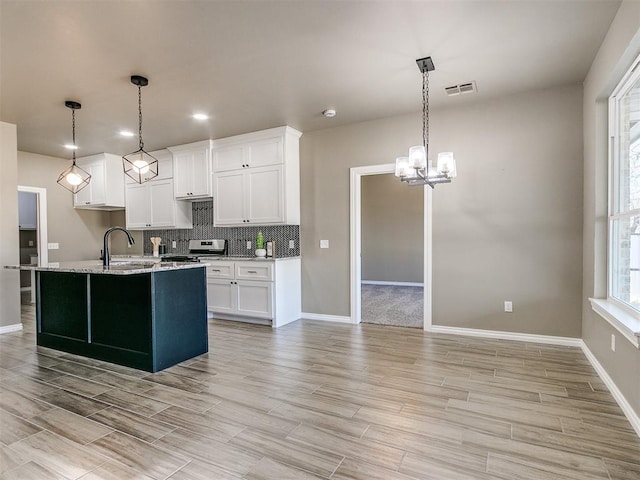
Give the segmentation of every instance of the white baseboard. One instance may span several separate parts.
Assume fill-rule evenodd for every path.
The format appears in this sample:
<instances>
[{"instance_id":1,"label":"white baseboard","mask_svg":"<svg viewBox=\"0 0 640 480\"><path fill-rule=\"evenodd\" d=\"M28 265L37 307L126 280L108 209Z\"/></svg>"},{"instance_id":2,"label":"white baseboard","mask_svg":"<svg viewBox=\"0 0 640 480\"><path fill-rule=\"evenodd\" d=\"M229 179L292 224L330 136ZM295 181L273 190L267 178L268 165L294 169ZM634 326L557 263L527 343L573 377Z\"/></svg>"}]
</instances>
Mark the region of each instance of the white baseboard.
<instances>
[{"instance_id":1,"label":"white baseboard","mask_svg":"<svg viewBox=\"0 0 640 480\"><path fill-rule=\"evenodd\" d=\"M590 350L584 341L581 340L581 347L585 355L589 361L609 390L627 418L638 435L640 437L640 417L638 413L636 413L614 382Z\"/></svg>"},{"instance_id":2,"label":"white baseboard","mask_svg":"<svg viewBox=\"0 0 640 480\"><path fill-rule=\"evenodd\" d=\"M424 283L408 282L383 281L363 280L362 279L361 284L379 285L392 286L405 286L424 287Z\"/></svg>"},{"instance_id":3,"label":"white baseboard","mask_svg":"<svg viewBox=\"0 0 640 480\"><path fill-rule=\"evenodd\" d=\"M23 327L21 323L17 323L19 324L15 324L4 326L0 326L0 334L10 333L12 332L21 331Z\"/></svg>"},{"instance_id":4,"label":"white baseboard","mask_svg":"<svg viewBox=\"0 0 640 480\"><path fill-rule=\"evenodd\" d=\"M315 320L333 322L355 324L349 316L328 315L324 314L308 313L303 312L301 315L301 319Z\"/></svg>"},{"instance_id":5,"label":"white baseboard","mask_svg":"<svg viewBox=\"0 0 640 480\"><path fill-rule=\"evenodd\" d=\"M557 345L565 346L582 347L582 340L578 338L550 336L545 335L520 333L466 328L433 325L426 330L434 333L438 333L460 335L488 338L509 340Z\"/></svg>"}]
</instances>

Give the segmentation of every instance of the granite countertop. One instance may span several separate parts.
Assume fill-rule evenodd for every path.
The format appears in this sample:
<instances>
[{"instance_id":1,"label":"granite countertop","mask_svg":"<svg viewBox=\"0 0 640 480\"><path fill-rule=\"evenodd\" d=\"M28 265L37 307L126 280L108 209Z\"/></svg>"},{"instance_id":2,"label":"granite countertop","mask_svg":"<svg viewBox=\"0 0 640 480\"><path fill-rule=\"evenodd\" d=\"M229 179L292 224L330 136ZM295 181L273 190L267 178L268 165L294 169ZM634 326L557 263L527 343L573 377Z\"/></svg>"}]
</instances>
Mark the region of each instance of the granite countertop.
<instances>
[{"instance_id":1,"label":"granite countertop","mask_svg":"<svg viewBox=\"0 0 640 480\"><path fill-rule=\"evenodd\" d=\"M69 262L62 262L57 266L18 265L8 266L4 268L34 271L57 272L74 273L124 275L161 272L182 269L207 267L205 263L182 262L165 262L141 261L114 261L112 258L110 266L104 268L101 260L92 260Z\"/></svg>"},{"instance_id":2,"label":"granite countertop","mask_svg":"<svg viewBox=\"0 0 640 480\"><path fill-rule=\"evenodd\" d=\"M268 258L251 256L201 256L200 259L202 263L221 261L276 261L296 259L302 258L299 256ZM188 255L186 254L172 254L162 255L159 257L154 257L151 255L146 254L144 255L115 255L111 256L112 261L127 261L134 259L146 262L159 262L163 256L182 255Z\"/></svg>"}]
</instances>

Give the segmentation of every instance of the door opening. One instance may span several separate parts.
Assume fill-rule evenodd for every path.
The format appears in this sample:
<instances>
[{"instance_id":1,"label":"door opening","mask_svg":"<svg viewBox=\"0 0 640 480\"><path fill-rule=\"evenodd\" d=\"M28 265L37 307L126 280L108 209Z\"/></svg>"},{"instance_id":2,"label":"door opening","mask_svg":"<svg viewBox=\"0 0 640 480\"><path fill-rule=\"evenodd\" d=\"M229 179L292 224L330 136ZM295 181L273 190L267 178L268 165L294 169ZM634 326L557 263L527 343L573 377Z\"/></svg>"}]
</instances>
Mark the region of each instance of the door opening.
<instances>
[{"instance_id":1,"label":"door opening","mask_svg":"<svg viewBox=\"0 0 640 480\"><path fill-rule=\"evenodd\" d=\"M47 210L46 189L38 187L18 186L19 202L19 214L20 264L36 264L40 266L48 265L47 220ZM35 272L20 271L20 280L21 303L26 304L35 303Z\"/></svg>"},{"instance_id":2,"label":"door opening","mask_svg":"<svg viewBox=\"0 0 640 480\"><path fill-rule=\"evenodd\" d=\"M391 164L351 168L351 215L350 219L351 235L351 319L353 323L360 323L363 319L363 301L362 290L363 286L374 285L378 282L386 283L390 287L403 285L408 287L414 284L424 284L423 294L412 299L406 298L406 302L418 301L422 300L422 322L418 321L414 326L419 326L426 330L431 329L431 193L431 189L422 187L422 219L422 236L416 240L420 246L403 245L396 239L392 248L396 247L405 251L418 249L422 249L422 258L413 262L423 275L414 271L402 281L396 280L386 274L384 275L391 280L376 280L368 277L382 276L374 271L386 268L377 261L375 266L368 264L363 269L363 263L371 256L383 254L383 249L378 249L374 239L373 248L369 238L363 240L365 234L369 237L373 234L370 225L363 225L363 207L365 220L368 206L363 204L363 182L368 182L365 177L372 176L384 176L395 173L395 165ZM393 288L388 288L389 292L383 294L394 296ZM402 208L402 204L396 201L395 208ZM382 315L395 315L389 312L383 312ZM405 189L421 187L409 187L402 185ZM365 194L368 185L364 185ZM372 247L375 252L368 252ZM396 259L396 263L404 260ZM374 322L392 324L388 322ZM390 257L388 261L394 262ZM387 202L393 201L389 198ZM421 281L412 281L416 279Z\"/></svg>"}]
</instances>

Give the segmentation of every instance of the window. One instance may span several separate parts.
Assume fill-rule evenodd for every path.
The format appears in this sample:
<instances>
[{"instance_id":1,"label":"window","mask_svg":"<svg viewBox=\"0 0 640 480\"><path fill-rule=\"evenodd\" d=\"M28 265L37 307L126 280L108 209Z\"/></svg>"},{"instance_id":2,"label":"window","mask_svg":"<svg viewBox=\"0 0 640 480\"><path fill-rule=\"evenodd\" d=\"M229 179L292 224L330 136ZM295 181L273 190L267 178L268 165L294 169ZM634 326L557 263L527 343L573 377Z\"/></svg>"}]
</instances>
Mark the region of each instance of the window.
<instances>
[{"instance_id":1,"label":"window","mask_svg":"<svg viewBox=\"0 0 640 480\"><path fill-rule=\"evenodd\" d=\"M609 297L640 317L640 68L637 68L640 62L636 61L633 66L613 93L609 100L610 178L609 205Z\"/></svg>"}]
</instances>

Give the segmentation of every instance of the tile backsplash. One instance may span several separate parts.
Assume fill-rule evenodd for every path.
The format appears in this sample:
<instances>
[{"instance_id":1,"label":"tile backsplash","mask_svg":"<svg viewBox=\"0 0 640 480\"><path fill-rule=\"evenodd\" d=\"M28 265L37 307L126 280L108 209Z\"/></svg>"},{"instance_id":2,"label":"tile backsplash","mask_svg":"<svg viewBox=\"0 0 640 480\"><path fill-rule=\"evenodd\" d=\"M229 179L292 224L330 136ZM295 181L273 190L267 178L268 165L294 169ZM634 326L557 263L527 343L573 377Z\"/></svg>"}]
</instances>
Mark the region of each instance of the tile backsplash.
<instances>
[{"instance_id":1,"label":"tile backsplash","mask_svg":"<svg viewBox=\"0 0 640 480\"><path fill-rule=\"evenodd\" d=\"M293 225L230 227L214 227L213 222L213 200L192 202L193 229L175 229L153 230L144 231L143 236L144 254L152 254L151 237L160 237L167 248L167 253L176 254L188 254L188 242L192 239L228 239L228 252L230 256L254 256L256 238L258 231L262 231L265 241L275 241L275 256L279 258L283 257L300 256L299 225ZM246 248L247 240L252 242L252 250ZM290 250L289 245L290 240L294 240L294 248ZM172 241L176 241L176 249L172 248Z\"/></svg>"}]
</instances>

